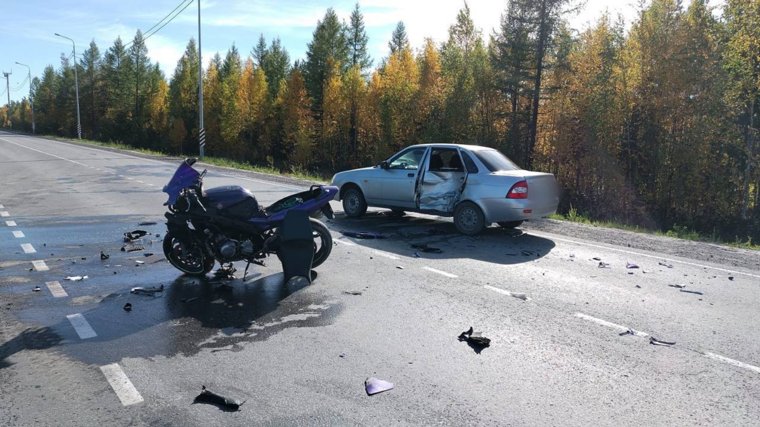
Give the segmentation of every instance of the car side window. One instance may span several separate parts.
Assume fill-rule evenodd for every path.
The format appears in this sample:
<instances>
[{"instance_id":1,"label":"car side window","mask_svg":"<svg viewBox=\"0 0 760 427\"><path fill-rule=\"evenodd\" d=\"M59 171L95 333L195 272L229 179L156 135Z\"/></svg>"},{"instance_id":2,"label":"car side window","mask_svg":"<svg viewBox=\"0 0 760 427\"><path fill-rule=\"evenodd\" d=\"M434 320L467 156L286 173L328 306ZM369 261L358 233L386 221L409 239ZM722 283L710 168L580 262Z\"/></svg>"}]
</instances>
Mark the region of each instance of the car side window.
<instances>
[{"instance_id":1,"label":"car side window","mask_svg":"<svg viewBox=\"0 0 760 427\"><path fill-rule=\"evenodd\" d=\"M417 147L403 152L397 157L393 159L389 162L389 169L400 169L413 170L418 169L421 160L425 152L425 147Z\"/></svg>"},{"instance_id":2,"label":"car side window","mask_svg":"<svg viewBox=\"0 0 760 427\"><path fill-rule=\"evenodd\" d=\"M468 153L464 151L460 151L460 153L463 159L466 168L468 173L473 174L475 174L479 172L479 170L477 166L472 158Z\"/></svg>"},{"instance_id":3,"label":"car side window","mask_svg":"<svg viewBox=\"0 0 760 427\"><path fill-rule=\"evenodd\" d=\"M429 168L430 171L445 172L463 172L464 170L461 159L456 149L442 148L437 148L432 150Z\"/></svg>"}]
</instances>

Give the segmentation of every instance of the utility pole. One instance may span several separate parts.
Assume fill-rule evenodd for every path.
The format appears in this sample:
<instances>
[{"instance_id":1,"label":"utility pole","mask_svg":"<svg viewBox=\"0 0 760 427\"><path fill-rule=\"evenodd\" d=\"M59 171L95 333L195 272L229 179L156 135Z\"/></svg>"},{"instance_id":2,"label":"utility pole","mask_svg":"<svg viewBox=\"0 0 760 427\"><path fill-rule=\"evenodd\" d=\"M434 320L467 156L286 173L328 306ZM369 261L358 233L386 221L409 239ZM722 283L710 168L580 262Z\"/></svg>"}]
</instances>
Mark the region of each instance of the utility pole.
<instances>
[{"instance_id":1,"label":"utility pole","mask_svg":"<svg viewBox=\"0 0 760 427\"><path fill-rule=\"evenodd\" d=\"M32 82L30 68L28 65L20 63L21 62L16 62L16 64L26 67L28 69L29 89L29 100L31 108L32 120L32 134L35 134L36 132L35 118L34 111L34 104L32 98Z\"/></svg>"},{"instance_id":2,"label":"utility pole","mask_svg":"<svg viewBox=\"0 0 760 427\"><path fill-rule=\"evenodd\" d=\"M10 99L9 80L9 76L13 73L11 72L3 72L3 74L6 79L6 91L8 96L7 111L8 122L11 123L11 129L12 127L12 123L10 119Z\"/></svg>"},{"instance_id":3,"label":"utility pole","mask_svg":"<svg viewBox=\"0 0 760 427\"><path fill-rule=\"evenodd\" d=\"M198 6L198 39L199 73L198 81L199 93L199 157L202 161L204 157L205 145L204 113L203 104L203 70L202 72L203 65L201 53L201 9L200 0L197 0Z\"/></svg>"}]
</instances>

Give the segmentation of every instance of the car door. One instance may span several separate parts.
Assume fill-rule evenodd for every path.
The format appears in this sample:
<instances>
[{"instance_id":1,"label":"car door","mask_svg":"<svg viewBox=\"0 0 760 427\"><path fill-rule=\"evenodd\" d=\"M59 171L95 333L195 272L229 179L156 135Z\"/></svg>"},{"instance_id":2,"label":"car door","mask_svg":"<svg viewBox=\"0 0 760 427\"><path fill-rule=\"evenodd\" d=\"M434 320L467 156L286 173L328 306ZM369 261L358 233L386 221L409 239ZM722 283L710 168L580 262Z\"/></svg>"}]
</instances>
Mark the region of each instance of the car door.
<instances>
[{"instance_id":1,"label":"car door","mask_svg":"<svg viewBox=\"0 0 760 427\"><path fill-rule=\"evenodd\" d=\"M416 207L415 198L415 189L419 171L424 163L428 147L411 147L400 152L389 159L387 163L387 167L381 172L381 179L377 181L380 185L379 191L381 195L381 204L388 206L404 208L412 208Z\"/></svg>"},{"instance_id":2,"label":"car door","mask_svg":"<svg viewBox=\"0 0 760 427\"><path fill-rule=\"evenodd\" d=\"M416 204L419 210L449 214L453 212L454 207L459 199L466 183L468 174L458 148L452 147L432 147L427 160L423 168L417 188L416 197Z\"/></svg>"}]
</instances>

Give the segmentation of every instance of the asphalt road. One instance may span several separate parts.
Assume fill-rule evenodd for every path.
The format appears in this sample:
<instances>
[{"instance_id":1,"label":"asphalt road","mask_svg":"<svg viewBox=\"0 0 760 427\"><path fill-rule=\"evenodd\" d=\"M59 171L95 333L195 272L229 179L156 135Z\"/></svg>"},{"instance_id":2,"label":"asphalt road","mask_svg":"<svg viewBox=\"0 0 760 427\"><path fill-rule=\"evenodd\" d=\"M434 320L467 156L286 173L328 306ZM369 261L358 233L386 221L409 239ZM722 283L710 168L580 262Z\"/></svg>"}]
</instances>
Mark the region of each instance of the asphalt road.
<instances>
[{"instance_id":1,"label":"asphalt road","mask_svg":"<svg viewBox=\"0 0 760 427\"><path fill-rule=\"evenodd\" d=\"M458 235L449 219L420 215L392 217L379 210L355 221L339 215L327 223L337 243L313 284L284 284L276 257L242 277L242 264L234 280L186 278L163 260L160 246L165 196L161 191L179 162L0 133L0 384L0 425L50 425L434 425L757 425L760 415L760 254L663 238L647 240L631 233L586 229L556 222L529 224L513 232L492 227L476 238ZM264 205L306 187L280 179L210 167L205 186L237 184L250 188ZM203 387L245 402L236 413L193 401ZM122 233L140 228L150 232L142 251L120 252ZM457 337L471 326L492 341L480 352ZM372 396L365 394L364 381L371 376L394 383L394 390ZM153 297L130 294L132 286L163 286L165 290ZM343 236L342 231L380 232L382 239L359 239ZM411 247L421 243L442 250L436 254ZM676 344L655 345L649 338ZM86 275L80 282L65 278Z\"/></svg>"}]
</instances>

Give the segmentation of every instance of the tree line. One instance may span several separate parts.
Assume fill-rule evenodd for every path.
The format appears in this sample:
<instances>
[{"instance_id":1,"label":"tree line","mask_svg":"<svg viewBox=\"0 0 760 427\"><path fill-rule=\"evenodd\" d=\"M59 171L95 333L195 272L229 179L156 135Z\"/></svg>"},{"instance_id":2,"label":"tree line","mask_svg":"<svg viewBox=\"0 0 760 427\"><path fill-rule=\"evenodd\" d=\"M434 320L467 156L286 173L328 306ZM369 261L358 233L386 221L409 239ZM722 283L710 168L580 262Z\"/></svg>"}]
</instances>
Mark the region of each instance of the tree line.
<instances>
[{"instance_id":1,"label":"tree line","mask_svg":"<svg viewBox=\"0 0 760 427\"><path fill-rule=\"evenodd\" d=\"M563 190L561 212L573 210L594 218L663 229L682 227L730 238L760 238L760 155L758 147L760 121L760 4L757 0L727 0L718 18L705 0L693 0L685 7L680 0L655 0L640 6L637 17L627 32L621 19L604 15L589 29L578 34L566 24L571 0L507 0L499 28L485 35L475 26L466 2L451 25L445 42L438 44L429 39L416 50L410 45L403 22L399 22L388 42L388 56L378 60L369 57L363 16L357 3L348 22L341 22L333 9L328 9L314 31L304 59L293 62L277 37L268 42L262 34L245 57L234 44L223 58L217 53L203 68L204 116L208 155L274 167L284 172L299 171L326 175L349 168L374 164L401 148L416 143L464 143L497 147L522 167L554 172ZM60 68L47 67L32 87L38 134L76 136L74 66L78 67L83 137L186 155L198 153L198 51L191 38L169 81L150 59L140 30L128 44L119 39L103 54L93 41L78 61L62 55ZM0 109L3 127L31 131L31 110L28 98Z\"/></svg>"}]
</instances>

